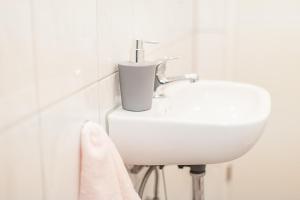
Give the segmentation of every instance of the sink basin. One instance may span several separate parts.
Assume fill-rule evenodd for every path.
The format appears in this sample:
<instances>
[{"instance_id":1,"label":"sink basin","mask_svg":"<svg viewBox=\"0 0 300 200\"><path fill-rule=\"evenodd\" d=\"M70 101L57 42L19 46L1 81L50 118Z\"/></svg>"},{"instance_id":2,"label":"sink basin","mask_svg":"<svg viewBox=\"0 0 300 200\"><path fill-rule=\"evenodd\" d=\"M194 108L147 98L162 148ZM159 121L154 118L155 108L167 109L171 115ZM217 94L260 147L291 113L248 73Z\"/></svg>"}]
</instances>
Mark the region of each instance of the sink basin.
<instances>
[{"instance_id":1,"label":"sink basin","mask_svg":"<svg viewBox=\"0 0 300 200\"><path fill-rule=\"evenodd\" d=\"M171 164L182 165L211 164L229 161L240 157L252 148L262 133L267 119L270 113L271 106L269 93L265 90L259 87L247 84L223 81L203 81L205 80L194 83L182 82L167 86L164 91L165 97L153 99L152 109L144 112L135 112L125 111L120 107L110 113L108 117L109 130L109 134L116 145L126 164L147 165L167 165Z\"/></svg>"}]
</instances>

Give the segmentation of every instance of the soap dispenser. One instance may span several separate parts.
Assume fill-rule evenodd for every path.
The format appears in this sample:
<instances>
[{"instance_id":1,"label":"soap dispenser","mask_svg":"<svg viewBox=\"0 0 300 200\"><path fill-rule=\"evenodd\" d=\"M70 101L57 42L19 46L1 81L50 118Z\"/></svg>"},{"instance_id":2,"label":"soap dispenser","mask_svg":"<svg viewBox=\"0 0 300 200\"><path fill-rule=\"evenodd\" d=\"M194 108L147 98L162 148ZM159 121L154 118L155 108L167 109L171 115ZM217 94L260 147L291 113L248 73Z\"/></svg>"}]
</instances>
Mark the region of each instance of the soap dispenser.
<instances>
[{"instance_id":1,"label":"soap dispenser","mask_svg":"<svg viewBox=\"0 0 300 200\"><path fill-rule=\"evenodd\" d=\"M157 63L155 62L149 62L145 61L144 56L144 43L151 43L153 44L157 42L148 42L141 40L135 40L133 52L131 56L132 57L131 61L118 64L121 94L122 105L123 109L130 111L140 112L141 111L145 111L151 109L152 105L152 101L154 86L155 74Z\"/></svg>"}]
</instances>

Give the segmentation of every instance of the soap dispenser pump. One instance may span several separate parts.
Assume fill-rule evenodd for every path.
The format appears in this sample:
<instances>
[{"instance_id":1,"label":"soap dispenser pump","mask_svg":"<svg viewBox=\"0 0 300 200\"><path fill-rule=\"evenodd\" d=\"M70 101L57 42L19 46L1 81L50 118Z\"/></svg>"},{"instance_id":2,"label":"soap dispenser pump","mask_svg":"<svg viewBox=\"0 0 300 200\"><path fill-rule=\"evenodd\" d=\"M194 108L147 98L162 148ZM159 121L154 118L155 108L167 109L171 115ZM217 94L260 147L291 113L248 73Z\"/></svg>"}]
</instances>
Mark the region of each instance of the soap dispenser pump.
<instances>
[{"instance_id":1,"label":"soap dispenser pump","mask_svg":"<svg viewBox=\"0 0 300 200\"><path fill-rule=\"evenodd\" d=\"M131 55L132 57L131 61L137 63L141 63L145 62L144 51L144 43L149 44L158 44L158 42L154 41L135 40L134 42L133 49L134 47L133 51L133 55Z\"/></svg>"},{"instance_id":2,"label":"soap dispenser pump","mask_svg":"<svg viewBox=\"0 0 300 200\"><path fill-rule=\"evenodd\" d=\"M144 43L156 44L158 42L152 42L140 40L135 40L133 49L131 57L131 61L118 64L121 94L122 106L125 110L138 112L147 110L151 109L152 105L152 101L154 86L155 74L157 63L155 62L149 62L145 61L144 54Z\"/></svg>"}]
</instances>

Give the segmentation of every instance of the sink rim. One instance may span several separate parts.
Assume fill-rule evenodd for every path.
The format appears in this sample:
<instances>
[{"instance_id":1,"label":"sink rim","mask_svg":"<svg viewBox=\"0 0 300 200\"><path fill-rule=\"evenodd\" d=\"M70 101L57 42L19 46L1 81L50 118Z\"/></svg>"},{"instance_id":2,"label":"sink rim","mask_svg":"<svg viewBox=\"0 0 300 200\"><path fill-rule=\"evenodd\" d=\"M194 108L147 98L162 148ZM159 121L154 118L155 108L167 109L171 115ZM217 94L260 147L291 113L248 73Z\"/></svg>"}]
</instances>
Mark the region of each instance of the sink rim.
<instances>
[{"instance_id":1,"label":"sink rim","mask_svg":"<svg viewBox=\"0 0 300 200\"><path fill-rule=\"evenodd\" d=\"M164 91L165 93L165 97L159 98L153 98L152 108L149 110L141 112L135 112L124 110L121 106L109 113L108 118L112 117L118 119L125 117L130 120L138 121L142 121L147 120L173 123L182 124L187 124L203 126L227 127L234 126L240 126L253 124L258 123L267 119L271 112L271 97L268 91L263 88L262 87L246 83L235 82L231 81L209 80L200 80L194 83L186 82L179 82L172 85L166 87ZM262 99L263 99L266 107L262 113L256 117L250 119L231 122L211 122L198 120L179 118L169 116L163 114L158 117L156 115L160 106L162 102L160 101L168 101L168 97L173 99L177 98L176 93L178 87L183 88L188 87L195 84L201 84L223 86L231 86L241 88L248 88L257 91Z\"/></svg>"}]
</instances>

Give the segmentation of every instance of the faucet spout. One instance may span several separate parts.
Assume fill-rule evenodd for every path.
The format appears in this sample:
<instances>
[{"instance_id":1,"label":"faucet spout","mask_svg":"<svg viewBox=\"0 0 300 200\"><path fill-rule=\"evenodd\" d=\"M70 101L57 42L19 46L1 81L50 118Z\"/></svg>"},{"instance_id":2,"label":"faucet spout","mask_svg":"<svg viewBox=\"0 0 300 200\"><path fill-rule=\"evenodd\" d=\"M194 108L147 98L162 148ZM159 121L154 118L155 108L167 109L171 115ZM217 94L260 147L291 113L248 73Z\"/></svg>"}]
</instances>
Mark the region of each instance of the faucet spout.
<instances>
[{"instance_id":1,"label":"faucet spout","mask_svg":"<svg viewBox=\"0 0 300 200\"><path fill-rule=\"evenodd\" d=\"M199 76L196 74L187 74L178 76L168 77L166 75L166 69L167 63L168 61L178 59L176 58L164 58L163 60L159 62L156 68L155 76L154 93L154 97L164 96L161 94L159 94L159 89L168 84L180 81L186 81L195 82L199 80Z\"/></svg>"},{"instance_id":2,"label":"faucet spout","mask_svg":"<svg viewBox=\"0 0 300 200\"><path fill-rule=\"evenodd\" d=\"M167 84L179 81L186 81L195 82L199 80L199 76L196 74L186 74L184 75L178 76L168 77L162 78L157 81L159 81L161 85L166 84Z\"/></svg>"},{"instance_id":3,"label":"faucet spout","mask_svg":"<svg viewBox=\"0 0 300 200\"><path fill-rule=\"evenodd\" d=\"M199 76L196 74L185 74L185 75L169 77L165 77L164 75L157 75L155 79L154 90L154 97L160 97L164 95L160 94L159 93L160 88L161 88L172 83L178 82L181 81L191 81L189 82L193 83L199 80Z\"/></svg>"}]
</instances>

